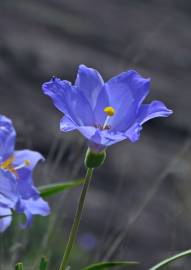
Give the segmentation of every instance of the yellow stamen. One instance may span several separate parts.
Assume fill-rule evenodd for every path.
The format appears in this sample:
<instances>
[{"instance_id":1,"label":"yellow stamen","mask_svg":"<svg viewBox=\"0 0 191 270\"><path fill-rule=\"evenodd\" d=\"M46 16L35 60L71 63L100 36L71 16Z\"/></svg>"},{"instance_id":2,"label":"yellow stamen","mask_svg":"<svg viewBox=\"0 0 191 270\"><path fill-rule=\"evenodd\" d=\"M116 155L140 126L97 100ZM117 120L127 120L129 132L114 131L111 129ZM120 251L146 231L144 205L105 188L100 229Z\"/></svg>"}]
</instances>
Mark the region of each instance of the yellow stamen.
<instances>
[{"instance_id":1,"label":"yellow stamen","mask_svg":"<svg viewBox=\"0 0 191 270\"><path fill-rule=\"evenodd\" d=\"M0 168L7 170L11 172L16 176L18 176L16 169L13 167L12 163L15 159L14 155L13 157L12 155L10 158L5 161L1 164L0 163Z\"/></svg>"},{"instance_id":2,"label":"yellow stamen","mask_svg":"<svg viewBox=\"0 0 191 270\"><path fill-rule=\"evenodd\" d=\"M7 169L10 165L11 167L12 162L16 159L14 158L16 157L12 156L10 158L3 162L0 166L0 168L5 169Z\"/></svg>"},{"instance_id":3,"label":"yellow stamen","mask_svg":"<svg viewBox=\"0 0 191 270\"><path fill-rule=\"evenodd\" d=\"M14 155L13 157L12 155L10 158L5 161L1 164L0 163L0 168L6 170L10 171L12 173L17 177L18 177L18 173L17 170L22 168L26 166L28 166L32 163L28 160L24 160L24 162L20 165L16 167L12 166L14 165L12 164L15 159Z\"/></svg>"},{"instance_id":4,"label":"yellow stamen","mask_svg":"<svg viewBox=\"0 0 191 270\"><path fill-rule=\"evenodd\" d=\"M24 162L26 166L30 166L31 162L29 160L25 160Z\"/></svg>"},{"instance_id":5,"label":"yellow stamen","mask_svg":"<svg viewBox=\"0 0 191 270\"><path fill-rule=\"evenodd\" d=\"M109 106L104 108L104 112L109 116L111 117L112 116L115 114L115 109L113 107Z\"/></svg>"}]
</instances>

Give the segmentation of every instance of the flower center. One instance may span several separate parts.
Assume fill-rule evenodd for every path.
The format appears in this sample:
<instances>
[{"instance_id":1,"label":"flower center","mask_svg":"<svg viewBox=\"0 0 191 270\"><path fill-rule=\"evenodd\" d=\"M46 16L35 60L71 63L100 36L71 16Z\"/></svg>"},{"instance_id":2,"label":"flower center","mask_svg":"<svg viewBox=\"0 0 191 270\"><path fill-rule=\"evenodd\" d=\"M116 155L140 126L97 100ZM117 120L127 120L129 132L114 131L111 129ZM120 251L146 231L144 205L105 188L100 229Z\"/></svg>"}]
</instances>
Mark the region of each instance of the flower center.
<instances>
[{"instance_id":1,"label":"flower center","mask_svg":"<svg viewBox=\"0 0 191 270\"><path fill-rule=\"evenodd\" d=\"M2 163L0 164L0 168L6 170L10 171L12 173L17 177L18 177L18 173L17 170L30 165L30 161L28 160L23 160L25 161L21 164L15 167L14 166L13 164L12 164L15 159L14 155L13 157L12 155L11 157Z\"/></svg>"},{"instance_id":2,"label":"flower center","mask_svg":"<svg viewBox=\"0 0 191 270\"><path fill-rule=\"evenodd\" d=\"M107 115L105 122L103 126L103 130L108 129L110 129L110 127L108 124L111 117L115 115L115 109L113 107L109 106L107 107L106 108L105 106L104 111ZM107 128L108 126L109 128Z\"/></svg>"},{"instance_id":3,"label":"flower center","mask_svg":"<svg viewBox=\"0 0 191 270\"><path fill-rule=\"evenodd\" d=\"M115 115L115 109L111 106L107 106L109 107L105 107L104 110L104 111L107 115L106 119L103 126L99 124L96 124L95 127L101 130L108 130L112 127L108 124L110 119L110 118Z\"/></svg>"}]
</instances>

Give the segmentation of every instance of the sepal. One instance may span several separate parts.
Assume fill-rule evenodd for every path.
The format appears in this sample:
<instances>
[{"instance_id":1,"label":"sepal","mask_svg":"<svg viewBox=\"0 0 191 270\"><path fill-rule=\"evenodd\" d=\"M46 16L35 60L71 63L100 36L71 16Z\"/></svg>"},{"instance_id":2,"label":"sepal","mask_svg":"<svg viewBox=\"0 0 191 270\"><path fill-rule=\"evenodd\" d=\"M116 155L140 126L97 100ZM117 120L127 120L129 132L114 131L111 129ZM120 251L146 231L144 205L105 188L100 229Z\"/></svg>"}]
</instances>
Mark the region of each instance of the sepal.
<instances>
[{"instance_id":1,"label":"sepal","mask_svg":"<svg viewBox=\"0 0 191 270\"><path fill-rule=\"evenodd\" d=\"M88 168L95 168L101 166L104 162L106 158L106 154L105 150L100 152L96 152L92 151L89 147L86 153L85 160L85 166Z\"/></svg>"}]
</instances>

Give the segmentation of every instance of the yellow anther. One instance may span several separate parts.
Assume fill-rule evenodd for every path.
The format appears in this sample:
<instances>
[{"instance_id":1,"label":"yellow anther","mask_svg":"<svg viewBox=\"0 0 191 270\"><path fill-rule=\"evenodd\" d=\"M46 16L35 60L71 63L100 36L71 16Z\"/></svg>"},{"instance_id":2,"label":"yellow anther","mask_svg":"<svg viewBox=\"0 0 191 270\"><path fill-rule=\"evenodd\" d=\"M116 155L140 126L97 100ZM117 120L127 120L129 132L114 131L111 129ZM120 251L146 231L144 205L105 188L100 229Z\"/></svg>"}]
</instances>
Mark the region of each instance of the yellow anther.
<instances>
[{"instance_id":1,"label":"yellow anther","mask_svg":"<svg viewBox=\"0 0 191 270\"><path fill-rule=\"evenodd\" d=\"M115 109L113 107L109 106L104 108L104 112L109 116L111 117L112 116L115 114Z\"/></svg>"},{"instance_id":2,"label":"yellow anther","mask_svg":"<svg viewBox=\"0 0 191 270\"><path fill-rule=\"evenodd\" d=\"M0 168L4 169L8 169L11 165L12 167L12 162L16 159L14 158L16 157L12 156L10 158L5 161L1 164L0 163Z\"/></svg>"},{"instance_id":3,"label":"yellow anther","mask_svg":"<svg viewBox=\"0 0 191 270\"><path fill-rule=\"evenodd\" d=\"M14 158L16 157L12 156L10 158L5 161L1 164L0 163L0 168L3 169L7 170L11 172L16 176L18 176L17 172L13 165L12 166L12 162L16 159Z\"/></svg>"},{"instance_id":4,"label":"yellow anther","mask_svg":"<svg viewBox=\"0 0 191 270\"><path fill-rule=\"evenodd\" d=\"M25 160L25 162L24 160L25 166L30 166L31 162L29 160Z\"/></svg>"},{"instance_id":5,"label":"yellow anther","mask_svg":"<svg viewBox=\"0 0 191 270\"><path fill-rule=\"evenodd\" d=\"M6 160L2 163L0 165L0 169L8 170L8 171L12 173L18 178L19 176L17 170L21 169L26 166L29 166L31 164L30 160L23 160L25 161L21 164L17 166L16 167L12 164L15 159L14 155L13 157L12 155L10 158Z\"/></svg>"}]
</instances>

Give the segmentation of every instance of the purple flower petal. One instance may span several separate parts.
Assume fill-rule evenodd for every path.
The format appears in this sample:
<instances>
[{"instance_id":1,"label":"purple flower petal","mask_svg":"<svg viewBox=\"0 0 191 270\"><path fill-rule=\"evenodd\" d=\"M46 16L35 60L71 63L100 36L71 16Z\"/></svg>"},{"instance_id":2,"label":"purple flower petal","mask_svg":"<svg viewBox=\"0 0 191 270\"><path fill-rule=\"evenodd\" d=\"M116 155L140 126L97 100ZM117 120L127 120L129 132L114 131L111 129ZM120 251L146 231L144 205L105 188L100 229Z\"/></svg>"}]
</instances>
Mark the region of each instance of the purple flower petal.
<instances>
[{"instance_id":1,"label":"purple flower petal","mask_svg":"<svg viewBox=\"0 0 191 270\"><path fill-rule=\"evenodd\" d=\"M127 139L134 143L135 142L139 139L140 135L140 132L142 128L140 124L138 123L136 123L130 127L126 132L114 131L107 130L103 131L96 131L96 133L91 137L91 141L89 143L90 147L96 151L101 151L105 148L119 142L124 140Z\"/></svg>"},{"instance_id":2,"label":"purple flower petal","mask_svg":"<svg viewBox=\"0 0 191 270\"><path fill-rule=\"evenodd\" d=\"M97 129L95 127L89 126L80 126L82 127L78 127L78 131L79 130L82 135L83 133L83 137L84 135L87 139L91 139L94 134L96 133Z\"/></svg>"},{"instance_id":3,"label":"purple flower petal","mask_svg":"<svg viewBox=\"0 0 191 270\"><path fill-rule=\"evenodd\" d=\"M141 126L138 124L134 124L129 130L125 132L117 131L109 131L111 130L105 131L101 131L100 134L101 137L100 144L105 145L105 147L107 147L116 143L122 141L126 139L128 139L132 142L134 142L138 140L140 135ZM97 142L98 144L98 141Z\"/></svg>"},{"instance_id":4,"label":"purple flower petal","mask_svg":"<svg viewBox=\"0 0 191 270\"><path fill-rule=\"evenodd\" d=\"M45 216L49 215L50 211L50 209L48 203L41 198L40 197L38 198L31 198L27 200L22 200L22 202L24 205L25 212L27 210L29 212L33 215L38 215Z\"/></svg>"},{"instance_id":5,"label":"purple flower petal","mask_svg":"<svg viewBox=\"0 0 191 270\"><path fill-rule=\"evenodd\" d=\"M65 116L61 119L60 124L60 130L66 132L72 131L76 129L77 127L77 126L69 117Z\"/></svg>"},{"instance_id":6,"label":"purple flower petal","mask_svg":"<svg viewBox=\"0 0 191 270\"><path fill-rule=\"evenodd\" d=\"M147 95L149 91L150 79L145 79L141 76L135 71L131 70L132 71L124 72L114 77L105 84L105 88L107 92L109 97L110 105L115 109L116 113L111 119L109 123L114 131L118 130L125 131L129 127L130 127L135 120L137 110Z\"/></svg>"},{"instance_id":7,"label":"purple flower petal","mask_svg":"<svg viewBox=\"0 0 191 270\"><path fill-rule=\"evenodd\" d=\"M140 124L136 122L136 123L133 124L125 133L125 134L129 140L133 143L137 141L137 139L138 141L140 137L140 133L142 129L142 128Z\"/></svg>"},{"instance_id":8,"label":"purple flower petal","mask_svg":"<svg viewBox=\"0 0 191 270\"><path fill-rule=\"evenodd\" d=\"M158 117L167 117L173 113L172 110L170 110L165 106L163 102L159 101L153 101L149 104L145 104L141 105L140 109L139 110L138 117L137 121L141 124L142 124L153 118Z\"/></svg>"},{"instance_id":9,"label":"purple flower petal","mask_svg":"<svg viewBox=\"0 0 191 270\"><path fill-rule=\"evenodd\" d=\"M70 102L75 95L74 89L72 88L70 83L66 81L61 81L59 78L53 77L50 81L43 84L42 87L43 92L51 98L56 108L62 112L67 115L72 115L71 106Z\"/></svg>"},{"instance_id":10,"label":"purple flower petal","mask_svg":"<svg viewBox=\"0 0 191 270\"><path fill-rule=\"evenodd\" d=\"M97 70L90 68L89 68L84 65L80 65L79 68L75 84L76 88L77 86L77 91L83 96L84 96L89 103L90 106L94 114L94 120L95 118L94 124L101 125L103 125L104 121L105 121L106 115L104 112L104 107L109 106L109 102L108 98L107 93L104 89L104 82L101 76Z\"/></svg>"},{"instance_id":11,"label":"purple flower petal","mask_svg":"<svg viewBox=\"0 0 191 270\"><path fill-rule=\"evenodd\" d=\"M78 91L86 98L89 103L91 108L94 110L95 107L97 102L97 99L101 91L104 84L104 82L99 72L94 69L86 67L85 65L80 65L78 71L77 77L75 83L76 88L77 86L77 91Z\"/></svg>"},{"instance_id":12,"label":"purple flower petal","mask_svg":"<svg viewBox=\"0 0 191 270\"><path fill-rule=\"evenodd\" d=\"M23 164L26 167L30 170L33 170L36 165L40 160L44 160L44 158L39 152L28 150L19 150L14 152L15 161L12 163L16 166L19 166ZM25 162L29 162L29 163L25 165Z\"/></svg>"},{"instance_id":13,"label":"purple flower petal","mask_svg":"<svg viewBox=\"0 0 191 270\"><path fill-rule=\"evenodd\" d=\"M16 133L11 120L8 118L2 115L0 115L0 162L1 162L9 158L12 154L14 150Z\"/></svg>"},{"instance_id":14,"label":"purple flower petal","mask_svg":"<svg viewBox=\"0 0 191 270\"><path fill-rule=\"evenodd\" d=\"M29 211L26 210L26 211L21 212L24 213L26 218L26 219L25 223L21 223L19 224L21 228L21 229L25 229L31 225L32 223L33 216L32 215Z\"/></svg>"},{"instance_id":15,"label":"purple flower petal","mask_svg":"<svg viewBox=\"0 0 191 270\"><path fill-rule=\"evenodd\" d=\"M12 218L12 213L10 209L8 208L0 207L0 231L1 233L5 231L9 226L11 224ZM1 216L7 216L2 218L1 217Z\"/></svg>"},{"instance_id":16,"label":"purple flower petal","mask_svg":"<svg viewBox=\"0 0 191 270\"><path fill-rule=\"evenodd\" d=\"M39 193L36 187L34 186L32 178L32 172L29 170L25 168L19 170L19 176L17 180L17 187L20 198L21 196L24 199L30 199L32 197L39 197Z\"/></svg>"},{"instance_id":17,"label":"purple flower petal","mask_svg":"<svg viewBox=\"0 0 191 270\"><path fill-rule=\"evenodd\" d=\"M97 99L97 101L94 111L95 123L93 124L103 126L107 116L105 112L104 113L104 108L109 106L110 105L109 102L109 98L107 92L106 93L105 89L102 89Z\"/></svg>"},{"instance_id":18,"label":"purple flower petal","mask_svg":"<svg viewBox=\"0 0 191 270\"><path fill-rule=\"evenodd\" d=\"M101 131L102 130L97 130L94 135L90 138L90 142L89 143L90 147L96 151L100 151L107 147L120 141L124 140L128 138L124 132L115 132L107 130Z\"/></svg>"},{"instance_id":19,"label":"purple flower petal","mask_svg":"<svg viewBox=\"0 0 191 270\"><path fill-rule=\"evenodd\" d=\"M8 206L12 209L17 201L18 197L17 182L16 178L13 174L8 171L4 171L3 169L0 169L0 199L1 199L0 203L4 205Z\"/></svg>"},{"instance_id":20,"label":"purple flower petal","mask_svg":"<svg viewBox=\"0 0 191 270\"><path fill-rule=\"evenodd\" d=\"M51 97L55 106L75 123L78 125L92 125L94 122L94 118L92 108L91 108L89 103L85 97L80 92L77 88L72 86L69 82L63 81L57 78L53 78L51 81L43 84L42 88L45 94Z\"/></svg>"},{"instance_id":21,"label":"purple flower petal","mask_svg":"<svg viewBox=\"0 0 191 270\"><path fill-rule=\"evenodd\" d=\"M27 226L31 225L32 221L32 217L33 215L37 215L46 216L50 214L50 209L48 203L41 198L39 197L37 198L30 198L26 200L22 199L20 199L16 207L17 212L20 213L24 213L26 217L26 223L21 225L22 228L26 228Z\"/></svg>"},{"instance_id":22,"label":"purple flower petal","mask_svg":"<svg viewBox=\"0 0 191 270\"><path fill-rule=\"evenodd\" d=\"M40 160L44 160L43 156L39 153L34 151L28 150L22 150L18 151L14 152L15 159L14 164L15 168L19 168L17 170L18 175L17 178L17 188L19 193L21 197L26 199L28 198L37 196L39 194L38 190L34 187L32 179L32 172L36 165ZM24 164L27 162L29 164Z\"/></svg>"}]
</instances>

